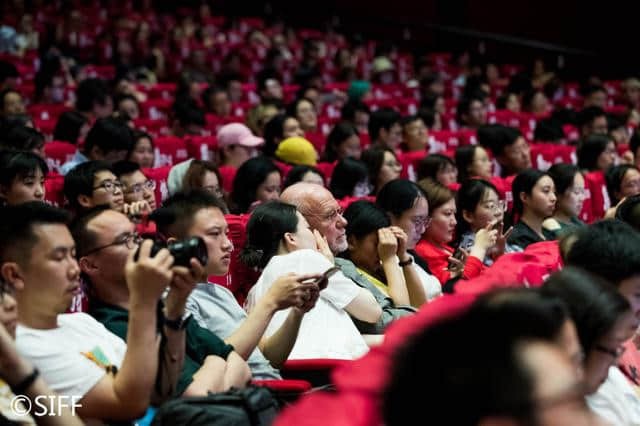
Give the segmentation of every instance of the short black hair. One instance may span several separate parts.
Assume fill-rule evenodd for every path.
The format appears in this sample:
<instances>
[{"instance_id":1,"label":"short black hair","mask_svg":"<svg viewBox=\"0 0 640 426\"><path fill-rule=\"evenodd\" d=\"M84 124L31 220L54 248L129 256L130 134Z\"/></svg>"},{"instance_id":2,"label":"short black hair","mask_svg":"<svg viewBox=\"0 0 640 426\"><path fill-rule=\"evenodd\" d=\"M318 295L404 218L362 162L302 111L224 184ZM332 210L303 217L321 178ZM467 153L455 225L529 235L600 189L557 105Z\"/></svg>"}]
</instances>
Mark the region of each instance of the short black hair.
<instances>
[{"instance_id":1,"label":"short black hair","mask_svg":"<svg viewBox=\"0 0 640 426\"><path fill-rule=\"evenodd\" d=\"M418 180L421 180L425 178L430 178L437 181L437 174L446 168L446 166L450 165L457 169L456 164L449 156L441 154L431 154L421 159L418 164L417 170Z\"/></svg>"},{"instance_id":2,"label":"short black hair","mask_svg":"<svg viewBox=\"0 0 640 426\"><path fill-rule=\"evenodd\" d=\"M499 124L483 125L479 127L477 133L477 138L480 145L489 149L494 156L498 156L503 154L506 147L514 144L523 134L517 129Z\"/></svg>"},{"instance_id":3,"label":"short black hair","mask_svg":"<svg viewBox=\"0 0 640 426\"><path fill-rule=\"evenodd\" d=\"M381 188L376 197L376 202L383 210L397 218L398 218L408 210L414 207L419 198L428 199L423 189L413 182L405 179L396 179L387 183Z\"/></svg>"},{"instance_id":4,"label":"short black hair","mask_svg":"<svg viewBox=\"0 0 640 426\"><path fill-rule=\"evenodd\" d=\"M96 217L104 212L112 209L107 205L100 205L82 212L75 217L69 226L72 236L76 245L76 258L80 258L90 251L96 248L98 237L96 233L88 229L88 224Z\"/></svg>"},{"instance_id":5,"label":"short black hair","mask_svg":"<svg viewBox=\"0 0 640 426\"><path fill-rule=\"evenodd\" d=\"M86 116L77 111L66 111L59 116L53 135L54 140L68 142L72 144L77 144L82 126L88 123Z\"/></svg>"},{"instance_id":6,"label":"short black hair","mask_svg":"<svg viewBox=\"0 0 640 426\"><path fill-rule=\"evenodd\" d=\"M596 118L602 116L606 117L606 113L602 108L595 106L591 106L583 109L576 114L576 122L579 127L589 124L593 123Z\"/></svg>"},{"instance_id":7,"label":"short black hair","mask_svg":"<svg viewBox=\"0 0 640 426\"><path fill-rule=\"evenodd\" d=\"M177 100L173 106L174 117L182 127L185 127L192 124L203 126L206 124L205 115L203 111L199 108L187 102Z\"/></svg>"},{"instance_id":8,"label":"short black hair","mask_svg":"<svg viewBox=\"0 0 640 426\"><path fill-rule=\"evenodd\" d=\"M578 165L581 169L592 171L597 170L598 157L606 150L607 146L612 140L608 135L592 134L585 138L581 139L576 150Z\"/></svg>"},{"instance_id":9,"label":"short black hair","mask_svg":"<svg viewBox=\"0 0 640 426\"><path fill-rule=\"evenodd\" d=\"M484 418L492 416L510 417L525 421L534 418L535 406L535 380L522 354L525 343L538 340L550 341L556 338L566 317L564 305L556 299L548 300L535 290L527 289L516 289L483 295L467 312L440 320L418 332L396 351L391 366L390 379L384 390L382 412L385 423L390 426L403 425L412 422L422 414L424 398L432 402L428 418L434 424L449 424L463 426L475 426ZM501 333L487 333L481 331L491 329L492 325L501 324ZM462 391L468 403L464 410L458 409ZM472 358L465 353L470 346L478 350ZM422 391L417 393L408 390L419 383Z\"/></svg>"},{"instance_id":10,"label":"short black hair","mask_svg":"<svg viewBox=\"0 0 640 426\"><path fill-rule=\"evenodd\" d=\"M640 236L629 224L616 220L602 220L579 230L576 234L577 238L571 247L566 257L566 265L581 267L590 272L606 279L617 286L624 280L640 275L640 252L638 248L640 244Z\"/></svg>"},{"instance_id":11,"label":"short black hair","mask_svg":"<svg viewBox=\"0 0 640 426\"><path fill-rule=\"evenodd\" d=\"M628 224L633 227L636 231L640 232L640 195L634 195L636 196L629 197L619 206L616 211L616 219L620 220Z\"/></svg>"},{"instance_id":12,"label":"short black hair","mask_svg":"<svg viewBox=\"0 0 640 426\"><path fill-rule=\"evenodd\" d=\"M256 207L247 224L246 233L247 237L245 245L242 250L240 256L240 260L245 264L251 267L264 268L271 258L277 253L279 245L283 238L285 233L295 233L298 225L298 220L296 207L290 204L279 201L270 201Z\"/></svg>"},{"instance_id":13,"label":"short black hair","mask_svg":"<svg viewBox=\"0 0 640 426\"><path fill-rule=\"evenodd\" d=\"M256 193L258 186L262 184L271 173L276 172L281 173L280 170L273 161L266 157L260 156L248 160L244 163L238 169L233 182L231 197L237 213L246 213L253 202L256 201Z\"/></svg>"},{"instance_id":14,"label":"short black hair","mask_svg":"<svg viewBox=\"0 0 640 426\"><path fill-rule=\"evenodd\" d=\"M455 164L457 168L458 172L458 181L462 183L471 177L469 174L469 169L473 163L476 151L478 145L465 145L456 149L455 154Z\"/></svg>"},{"instance_id":15,"label":"short black hair","mask_svg":"<svg viewBox=\"0 0 640 426\"><path fill-rule=\"evenodd\" d=\"M0 185L9 187L16 178L23 178L33 173L39 168L45 177L48 172L48 167L45 161L40 157L32 152L24 151L0 151Z\"/></svg>"},{"instance_id":16,"label":"short black hair","mask_svg":"<svg viewBox=\"0 0 640 426\"><path fill-rule=\"evenodd\" d=\"M28 261L31 257L30 253L33 247L38 241L34 231L35 225L52 224L62 224L66 225L69 221L70 217L68 212L62 209L54 207L46 203L38 201L32 201L16 205L0 207L0 215L3 219L0 222L0 257L0 264L12 261L19 262Z\"/></svg>"},{"instance_id":17,"label":"short black hair","mask_svg":"<svg viewBox=\"0 0 640 426\"><path fill-rule=\"evenodd\" d=\"M368 132L372 141L376 141L382 128L388 131L396 124L400 124L401 116L396 110L388 107L384 107L372 112L370 115L368 125Z\"/></svg>"},{"instance_id":18,"label":"short black hair","mask_svg":"<svg viewBox=\"0 0 640 426\"><path fill-rule=\"evenodd\" d=\"M296 165L288 172L282 188L286 188L296 183L300 182L307 173L310 172L314 173L320 177L324 183L325 178L323 173L315 167L306 165Z\"/></svg>"},{"instance_id":19,"label":"short black hair","mask_svg":"<svg viewBox=\"0 0 640 426\"><path fill-rule=\"evenodd\" d=\"M549 142L555 143L562 140L566 137L563 131L562 126L560 122L553 118L549 118L538 121L534 133L534 141Z\"/></svg>"},{"instance_id":20,"label":"short black hair","mask_svg":"<svg viewBox=\"0 0 640 426\"><path fill-rule=\"evenodd\" d=\"M618 292L616 288L602 278L575 267L567 267L553 275L544 283L543 290L562 298L568 307L572 318L575 324L580 343L585 354L589 354L600 339L606 335L615 325L620 316L630 310L629 302Z\"/></svg>"},{"instance_id":21,"label":"short black hair","mask_svg":"<svg viewBox=\"0 0 640 426\"><path fill-rule=\"evenodd\" d=\"M328 136L324 154L326 162L334 162L339 158L337 153L339 145L354 135L358 137L358 131L352 123L345 121L341 121L334 126Z\"/></svg>"},{"instance_id":22,"label":"short black hair","mask_svg":"<svg viewBox=\"0 0 640 426\"><path fill-rule=\"evenodd\" d=\"M218 208L223 214L227 213L226 207L223 202L207 191L200 189L195 189L185 192L178 192L163 202L163 206L150 214L150 219L156 223L158 231L165 237L174 237L180 239L185 238L193 222L195 216L198 211L208 208Z\"/></svg>"},{"instance_id":23,"label":"short black hair","mask_svg":"<svg viewBox=\"0 0 640 426\"><path fill-rule=\"evenodd\" d=\"M4 60L0 60L0 85L4 83L8 78L18 78L20 75L16 66L12 63Z\"/></svg>"},{"instance_id":24,"label":"short black hair","mask_svg":"<svg viewBox=\"0 0 640 426\"><path fill-rule=\"evenodd\" d=\"M582 173L574 164L559 163L552 166L547 172L554 182L556 194L562 195L573 185L576 174Z\"/></svg>"},{"instance_id":25,"label":"short black hair","mask_svg":"<svg viewBox=\"0 0 640 426\"><path fill-rule=\"evenodd\" d=\"M464 115L469 115L472 103L476 101L484 105L484 99L476 94L471 97L465 97L460 100L457 105L456 110L456 119L460 124L464 124L465 122L463 118Z\"/></svg>"},{"instance_id":26,"label":"short black hair","mask_svg":"<svg viewBox=\"0 0 640 426\"><path fill-rule=\"evenodd\" d=\"M137 163L125 160L117 162L113 164L112 169L114 174L119 178L124 175L128 175L133 173L136 171L140 170L140 165Z\"/></svg>"},{"instance_id":27,"label":"short black hair","mask_svg":"<svg viewBox=\"0 0 640 426\"><path fill-rule=\"evenodd\" d=\"M84 145L84 152L90 153L95 145L105 154L114 151L129 151L134 144L134 140L132 131L123 120L115 118L108 117L106 118L98 119L88 133Z\"/></svg>"},{"instance_id":28,"label":"short black hair","mask_svg":"<svg viewBox=\"0 0 640 426\"><path fill-rule=\"evenodd\" d=\"M362 112L367 114L371 114L370 108L363 102L361 100L351 99L342 107L341 112L341 118L348 121L352 122L355 120L356 112Z\"/></svg>"},{"instance_id":29,"label":"short black hair","mask_svg":"<svg viewBox=\"0 0 640 426\"><path fill-rule=\"evenodd\" d=\"M374 232L382 228L389 227L391 224L390 220L384 209L370 201L363 200L359 200L350 204L345 211L343 215L347 222L345 230L348 237L353 236L359 240Z\"/></svg>"},{"instance_id":30,"label":"short black hair","mask_svg":"<svg viewBox=\"0 0 640 426\"><path fill-rule=\"evenodd\" d=\"M339 200L352 195L357 184L369 181L369 177L367 165L361 161L351 158L344 158L338 162L332 173L329 189L335 198Z\"/></svg>"},{"instance_id":31,"label":"short black hair","mask_svg":"<svg viewBox=\"0 0 640 426\"><path fill-rule=\"evenodd\" d=\"M612 166L607 170L605 172L605 177L606 185L610 200L612 205L617 205L620 199L616 194L621 192L621 187L624 177L629 170L638 170L635 166L628 164L623 164L619 165Z\"/></svg>"},{"instance_id":32,"label":"short black hair","mask_svg":"<svg viewBox=\"0 0 640 426\"><path fill-rule=\"evenodd\" d=\"M63 190L66 198L71 208L77 210L81 207L78 201L78 195L92 196L94 189L94 178L97 173L103 171L113 171L112 167L107 163L102 161L90 161L79 164L68 172L64 179L64 185Z\"/></svg>"},{"instance_id":33,"label":"short black hair","mask_svg":"<svg viewBox=\"0 0 640 426\"><path fill-rule=\"evenodd\" d=\"M33 128L20 125L17 125L10 128L4 136L0 144L9 149L29 151L41 149L45 142L45 138L43 134Z\"/></svg>"},{"instance_id":34,"label":"short black hair","mask_svg":"<svg viewBox=\"0 0 640 426\"><path fill-rule=\"evenodd\" d=\"M104 80L97 78L87 78L79 83L76 90L76 108L82 112L91 112L95 104L104 105L107 103L109 96L109 89L107 84Z\"/></svg>"}]
</instances>

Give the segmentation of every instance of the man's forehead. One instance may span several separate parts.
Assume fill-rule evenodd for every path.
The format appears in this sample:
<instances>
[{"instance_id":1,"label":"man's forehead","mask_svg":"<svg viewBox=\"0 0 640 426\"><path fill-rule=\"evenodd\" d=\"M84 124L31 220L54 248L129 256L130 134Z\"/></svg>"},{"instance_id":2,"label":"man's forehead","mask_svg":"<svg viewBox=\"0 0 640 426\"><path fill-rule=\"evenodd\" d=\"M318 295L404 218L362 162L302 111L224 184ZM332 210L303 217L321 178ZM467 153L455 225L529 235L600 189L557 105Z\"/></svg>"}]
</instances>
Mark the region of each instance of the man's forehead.
<instances>
[{"instance_id":1,"label":"man's forehead","mask_svg":"<svg viewBox=\"0 0 640 426\"><path fill-rule=\"evenodd\" d=\"M116 176L110 171L106 170L102 170L95 173L94 178L94 182L99 183L103 181L110 180L116 180Z\"/></svg>"},{"instance_id":2,"label":"man's forehead","mask_svg":"<svg viewBox=\"0 0 640 426\"><path fill-rule=\"evenodd\" d=\"M133 185L138 183L142 183L146 181L146 176L139 170L137 170L129 174L127 174L121 175L120 179L125 183L129 185Z\"/></svg>"},{"instance_id":3,"label":"man's forehead","mask_svg":"<svg viewBox=\"0 0 640 426\"><path fill-rule=\"evenodd\" d=\"M38 241L36 245L48 251L57 246L73 246L74 242L68 227L64 224L53 223L55 224L38 224L33 227L33 232L37 237Z\"/></svg>"},{"instance_id":4,"label":"man's forehead","mask_svg":"<svg viewBox=\"0 0 640 426\"><path fill-rule=\"evenodd\" d=\"M116 234L123 231L129 230L133 231L135 229L135 225L131 222L127 216L115 210L108 209L99 214L86 224L88 229L100 235L107 235Z\"/></svg>"},{"instance_id":5,"label":"man's forehead","mask_svg":"<svg viewBox=\"0 0 640 426\"><path fill-rule=\"evenodd\" d=\"M198 210L194 216L192 228L205 229L216 227L226 228L227 224L226 220L222 212L219 208L213 207L209 207Z\"/></svg>"}]
</instances>

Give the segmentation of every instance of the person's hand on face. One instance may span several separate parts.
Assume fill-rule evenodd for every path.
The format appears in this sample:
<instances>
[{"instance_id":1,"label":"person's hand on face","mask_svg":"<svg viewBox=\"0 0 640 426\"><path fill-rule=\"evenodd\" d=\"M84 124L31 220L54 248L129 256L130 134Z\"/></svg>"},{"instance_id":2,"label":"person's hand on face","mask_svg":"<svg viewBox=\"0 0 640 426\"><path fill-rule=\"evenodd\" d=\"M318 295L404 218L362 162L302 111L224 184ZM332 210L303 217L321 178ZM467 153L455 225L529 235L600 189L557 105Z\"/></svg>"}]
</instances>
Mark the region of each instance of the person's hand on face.
<instances>
[{"instance_id":1,"label":"person's hand on face","mask_svg":"<svg viewBox=\"0 0 640 426\"><path fill-rule=\"evenodd\" d=\"M333 264L335 260L333 253L330 248L326 237L322 236L318 230L314 230L313 232L316 242L316 247L318 251L322 254Z\"/></svg>"},{"instance_id":2,"label":"person's hand on face","mask_svg":"<svg viewBox=\"0 0 640 426\"><path fill-rule=\"evenodd\" d=\"M388 228L396 238L397 242L397 254L400 260L402 261L406 260L408 256L407 251L408 241L408 237L404 230L396 226L392 226Z\"/></svg>"},{"instance_id":3,"label":"person's hand on face","mask_svg":"<svg viewBox=\"0 0 640 426\"><path fill-rule=\"evenodd\" d=\"M398 241L396 237L390 228L382 228L378 230L378 254L381 261L384 262L396 256L398 249Z\"/></svg>"},{"instance_id":4,"label":"person's hand on face","mask_svg":"<svg viewBox=\"0 0 640 426\"><path fill-rule=\"evenodd\" d=\"M160 298L162 294L173 278L173 273L172 266L175 259L166 248L161 249L154 257L151 257L151 249L154 241L146 240L140 245L138 259L135 261L136 250L133 250L129 253L125 267L125 275L130 294L134 298L138 298L143 301L155 304Z\"/></svg>"}]
</instances>

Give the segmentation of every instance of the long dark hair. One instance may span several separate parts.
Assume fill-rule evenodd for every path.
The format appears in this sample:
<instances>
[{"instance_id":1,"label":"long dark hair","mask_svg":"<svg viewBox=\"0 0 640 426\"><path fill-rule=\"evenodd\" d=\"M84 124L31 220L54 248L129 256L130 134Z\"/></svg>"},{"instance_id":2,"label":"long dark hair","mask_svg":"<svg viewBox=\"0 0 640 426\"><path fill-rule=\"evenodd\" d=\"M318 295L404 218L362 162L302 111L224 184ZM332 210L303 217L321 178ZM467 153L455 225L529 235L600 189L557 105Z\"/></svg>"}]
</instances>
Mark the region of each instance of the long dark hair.
<instances>
[{"instance_id":1,"label":"long dark hair","mask_svg":"<svg viewBox=\"0 0 640 426\"><path fill-rule=\"evenodd\" d=\"M453 246L459 244L461 237L467 232L471 230L469 224L464 218L463 212L465 211L473 213L479 204L484 198L487 191L494 191L499 199L499 193L496 187L492 184L484 180L478 179L469 179L462 184L457 193L456 204L457 208L456 217L457 221L456 230L456 239Z\"/></svg>"},{"instance_id":2,"label":"long dark hair","mask_svg":"<svg viewBox=\"0 0 640 426\"><path fill-rule=\"evenodd\" d=\"M523 192L529 195L531 195L533 188L542 177L550 175L547 173L536 169L530 168L523 171L517 175L512 184L513 204L513 213L521 217L523 213L524 206L519 194Z\"/></svg>"},{"instance_id":3,"label":"long dark hair","mask_svg":"<svg viewBox=\"0 0 640 426\"><path fill-rule=\"evenodd\" d=\"M344 121L336 124L328 136L326 146L325 145L324 161L331 162L338 160L338 147L345 141L351 137L358 134L357 130L353 124Z\"/></svg>"},{"instance_id":4,"label":"long dark hair","mask_svg":"<svg viewBox=\"0 0 640 426\"><path fill-rule=\"evenodd\" d=\"M298 218L296 214L296 207L290 204L278 201L269 201L269 202L259 205L253 212L247 226L247 236L246 243L240 254L240 260L248 266L253 267L264 268L270 260L277 252L285 233L295 233L298 225Z\"/></svg>"},{"instance_id":5,"label":"long dark hair","mask_svg":"<svg viewBox=\"0 0 640 426\"><path fill-rule=\"evenodd\" d=\"M253 202L256 201L256 193L258 186L264 182L268 175L274 172L280 173L280 171L273 161L266 157L256 157L248 160L239 168L234 179L231 198L235 206L235 213L246 213Z\"/></svg>"},{"instance_id":6,"label":"long dark hair","mask_svg":"<svg viewBox=\"0 0 640 426\"><path fill-rule=\"evenodd\" d=\"M425 192L416 183L403 179L396 179L385 184L381 189L376 198L376 202L383 210L397 218L398 218L408 210L414 207L419 198L427 199Z\"/></svg>"}]
</instances>

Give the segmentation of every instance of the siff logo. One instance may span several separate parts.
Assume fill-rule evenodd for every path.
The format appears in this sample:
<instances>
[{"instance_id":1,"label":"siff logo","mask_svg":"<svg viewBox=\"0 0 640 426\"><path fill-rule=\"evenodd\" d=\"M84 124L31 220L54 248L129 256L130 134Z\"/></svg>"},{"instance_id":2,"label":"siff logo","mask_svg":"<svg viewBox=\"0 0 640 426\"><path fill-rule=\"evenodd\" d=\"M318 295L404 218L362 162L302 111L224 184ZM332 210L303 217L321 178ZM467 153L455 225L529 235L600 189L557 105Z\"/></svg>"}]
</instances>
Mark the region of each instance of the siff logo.
<instances>
[{"instance_id":1,"label":"siff logo","mask_svg":"<svg viewBox=\"0 0 640 426\"><path fill-rule=\"evenodd\" d=\"M71 409L72 415L76 416L76 409L83 406L77 402L83 397L79 396L59 395L40 395L32 400L24 395L16 395L11 402L11 409L13 413L19 416L23 416L30 415L38 417L47 416L60 416L63 409L67 408Z\"/></svg>"}]
</instances>

